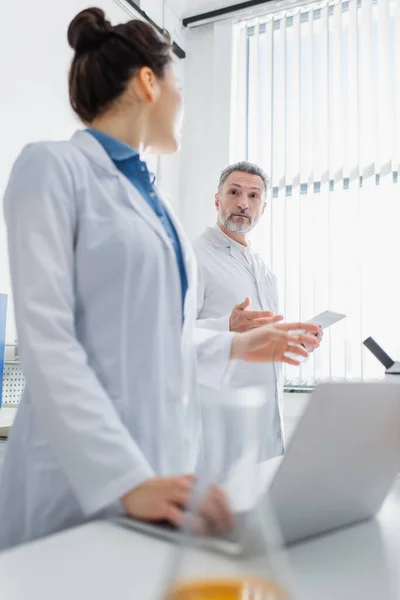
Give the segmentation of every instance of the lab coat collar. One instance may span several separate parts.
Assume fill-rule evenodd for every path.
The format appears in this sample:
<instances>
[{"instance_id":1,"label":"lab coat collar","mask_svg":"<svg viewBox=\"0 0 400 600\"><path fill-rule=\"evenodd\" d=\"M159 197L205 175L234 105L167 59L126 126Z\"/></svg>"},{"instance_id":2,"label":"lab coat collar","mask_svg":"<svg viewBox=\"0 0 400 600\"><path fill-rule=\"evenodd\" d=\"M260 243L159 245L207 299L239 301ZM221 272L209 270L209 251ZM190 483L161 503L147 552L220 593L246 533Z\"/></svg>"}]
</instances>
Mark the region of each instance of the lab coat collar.
<instances>
[{"instance_id":1,"label":"lab coat collar","mask_svg":"<svg viewBox=\"0 0 400 600\"><path fill-rule=\"evenodd\" d=\"M214 245L218 247L223 247L228 248L231 246L230 239L220 230L218 226L211 227L207 227L204 233L205 237Z\"/></svg>"},{"instance_id":2,"label":"lab coat collar","mask_svg":"<svg viewBox=\"0 0 400 600\"><path fill-rule=\"evenodd\" d=\"M129 160L137 160L147 171L151 184L155 184L156 175L148 170L146 162L142 160L138 151L117 139L99 130L92 128L85 129L85 131L91 134L103 147L111 158L114 163L123 162Z\"/></svg>"},{"instance_id":3,"label":"lab coat collar","mask_svg":"<svg viewBox=\"0 0 400 600\"><path fill-rule=\"evenodd\" d=\"M171 252L174 252L172 243L159 219L153 210L139 192L126 178L118 169L99 141L92 135L86 131L77 131L72 137L71 142L77 146L90 159L112 175L118 178L127 196L132 207L158 234ZM192 250L183 231L172 210L159 191L157 190L158 195L163 202L174 226L180 241L184 257L188 280L189 291L194 279L193 269L194 259Z\"/></svg>"},{"instance_id":4,"label":"lab coat collar","mask_svg":"<svg viewBox=\"0 0 400 600\"><path fill-rule=\"evenodd\" d=\"M139 153L133 148L113 137L99 130L92 128L88 128L86 131L92 135L96 140L100 142L103 147L107 152L114 162L119 161L123 161L131 159L139 159Z\"/></svg>"},{"instance_id":5,"label":"lab coat collar","mask_svg":"<svg viewBox=\"0 0 400 600\"><path fill-rule=\"evenodd\" d=\"M108 172L112 176L117 177L132 207L158 234L171 251L173 251L172 243L158 217L140 193L118 169L109 155L100 142L90 133L86 131L78 131L72 137L71 142L75 145L92 161Z\"/></svg>"},{"instance_id":6,"label":"lab coat collar","mask_svg":"<svg viewBox=\"0 0 400 600\"><path fill-rule=\"evenodd\" d=\"M91 160L96 163L111 174L115 174L118 170L109 154L106 151L101 144L93 135L86 131L76 131L70 141L75 145Z\"/></svg>"},{"instance_id":7,"label":"lab coat collar","mask_svg":"<svg viewBox=\"0 0 400 600\"><path fill-rule=\"evenodd\" d=\"M223 247L231 248L235 248L239 250L239 253L243 249L251 252L251 245L249 241L247 247L242 245L234 240L228 236L216 225L212 227L208 227L205 231L205 235L208 240L216 246Z\"/></svg>"},{"instance_id":8,"label":"lab coat collar","mask_svg":"<svg viewBox=\"0 0 400 600\"><path fill-rule=\"evenodd\" d=\"M244 266L252 274L254 274L248 261L248 256L250 255L251 251L250 247L246 247L242 246L237 242L222 232L220 228L216 225L213 227L208 227L205 232L205 236L216 248L228 248L230 255Z\"/></svg>"}]
</instances>

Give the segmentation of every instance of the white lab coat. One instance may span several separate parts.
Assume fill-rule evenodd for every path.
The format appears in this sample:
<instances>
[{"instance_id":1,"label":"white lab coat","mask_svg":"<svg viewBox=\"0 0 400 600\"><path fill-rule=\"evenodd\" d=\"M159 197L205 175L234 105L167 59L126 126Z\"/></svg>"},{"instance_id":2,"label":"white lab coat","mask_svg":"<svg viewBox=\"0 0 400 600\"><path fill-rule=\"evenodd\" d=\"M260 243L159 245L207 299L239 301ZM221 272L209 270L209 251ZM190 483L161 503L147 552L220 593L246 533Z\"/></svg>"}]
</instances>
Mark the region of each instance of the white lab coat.
<instances>
[{"instance_id":1,"label":"white lab coat","mask_svg":"<svg viewBox=\"0 0 400 600\"><path fill-rule=\"evenodd\" d=\"M23 151L13 170L5 198L5 212L8 229L11 270L22 365L26 380L26 387L8 443L0 490L0 550L86 521L100 515L115 514L122 510L118 498L153 475L165 476L193 472L198 460L201 432L195 375L196 349L201 383L217 387L229 370L229 358L232 336L195 330L197 269L194 254L178 222L170 212L182 244L189 285L185 303L183 329L179 272L172 244L154 212L130 182L120 173L100 144L87 132L77 132L69 142L31 144Z\"/></svg>"},{"instance_id":2,"label":"white lab coat","mask_svg":"<svg viewBox=\"0 0 400 600\"><path fill-rule=\"evenodd\" d=\"M231 239L216 226L208 229L193 242L199 266L197 327L225 331L229 331L229 317L235 305L243 302L247 296L251 298L251 310L271 310L278 314L278 299L276 278L270 271L261 257L249 247L245 247ZM266 403L260 411L260 454L263 461L283 454L284 446L281 405L283 393L281 364L255 364L238 361L231 378L231 385L264 387ZM242 454L245 442L241 437L241 424L233 414L228 420L227 429L227 440L229 447L226 451L229 462Z\"/></svg>"}]
</instances>

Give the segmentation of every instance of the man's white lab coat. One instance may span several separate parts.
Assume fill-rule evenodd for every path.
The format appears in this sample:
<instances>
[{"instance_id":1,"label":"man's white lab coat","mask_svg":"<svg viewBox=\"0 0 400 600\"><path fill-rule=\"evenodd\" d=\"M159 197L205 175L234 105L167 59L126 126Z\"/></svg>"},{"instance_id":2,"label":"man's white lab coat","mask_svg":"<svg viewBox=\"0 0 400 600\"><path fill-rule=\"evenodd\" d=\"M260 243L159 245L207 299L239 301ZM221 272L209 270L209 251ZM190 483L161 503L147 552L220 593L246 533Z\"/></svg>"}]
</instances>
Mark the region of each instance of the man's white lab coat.
<instances>
[{"instance_id":1,"label":"man's white lab coat","mask_svg":"<svg viewBox=\"0 0 400 600\"><path fill-rule=\"evenodd\" d=\"M235 305L243 302L247 296L251 298L251 310L268 310L278 313L278 301L276 277L269 271L262 258L249 247L245 247L231 239L216 226L207 228L205 232L194 241L194 245L199 267L197 327L225 331L229 331L229 317ZM284 446L281 412L281 404L283 391L281 366L277 364L254 364L238 361L231 380L232 385L264 386L266 402L260 412L261 458L265 460L283 454ZM230 458L241 454L244 441L240 439L242 428L235 415L230 416L228 429Z\"/></svg>"}]
</instances>

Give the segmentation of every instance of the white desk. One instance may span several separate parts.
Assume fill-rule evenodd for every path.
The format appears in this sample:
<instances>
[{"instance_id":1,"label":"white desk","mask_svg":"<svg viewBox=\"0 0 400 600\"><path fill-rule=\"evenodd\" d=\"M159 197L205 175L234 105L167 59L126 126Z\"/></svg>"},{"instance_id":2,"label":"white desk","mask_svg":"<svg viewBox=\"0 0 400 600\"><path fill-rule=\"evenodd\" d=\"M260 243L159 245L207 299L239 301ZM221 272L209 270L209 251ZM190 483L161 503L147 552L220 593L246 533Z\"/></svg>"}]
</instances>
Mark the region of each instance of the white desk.
<instances>
[{"instance_id":1,"label":"white desk","mask_svg":"<svg viewBox=\"0 0 400 600\"><path fill-rule=\"evenodd\" d=\"M7 437L9 430L13 424L16 412L16 407L3 406L0 410L0 437Z\"/></svg>"},{"instance_id":2,"label":"white desk","mask_svg":"<svg viewBox=\"0 0 400 600\"><path fill-rule=\"evenodd\" d=\"M108 523L94 523L0 555L0 596L7 600L55 600L95 599L100 600L159 600L160 585L172 555L170 545ZM298 600L400 600L400 478L376 520L296 546L289 550L289 558L298 587ZM211 570L217 559L213 554L200 557Z\"/></svg>"}]
</instances>

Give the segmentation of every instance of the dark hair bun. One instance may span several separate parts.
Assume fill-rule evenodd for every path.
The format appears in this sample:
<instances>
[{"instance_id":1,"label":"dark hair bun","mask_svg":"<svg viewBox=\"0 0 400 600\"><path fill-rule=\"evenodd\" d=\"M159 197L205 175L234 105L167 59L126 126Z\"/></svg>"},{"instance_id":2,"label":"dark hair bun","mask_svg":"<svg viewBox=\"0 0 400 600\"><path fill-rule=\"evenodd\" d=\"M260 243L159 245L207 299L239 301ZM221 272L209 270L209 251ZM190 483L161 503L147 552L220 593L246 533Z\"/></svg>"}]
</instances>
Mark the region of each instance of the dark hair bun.
<instances>
[{"instance_id":1,"label":"dark hair bun","mask_svg":"<svg viewBox=\"0 0 400 600\"><path fill-rule=\"evenodd\" d=\"M110 22L106 20L104 11L98 8L93 7L81 11L72 21L69 26L67 35L70 46L78 53L85 52L98 47L109 37L112 32L113 28Z\"/></svg>"}]
</instances>

